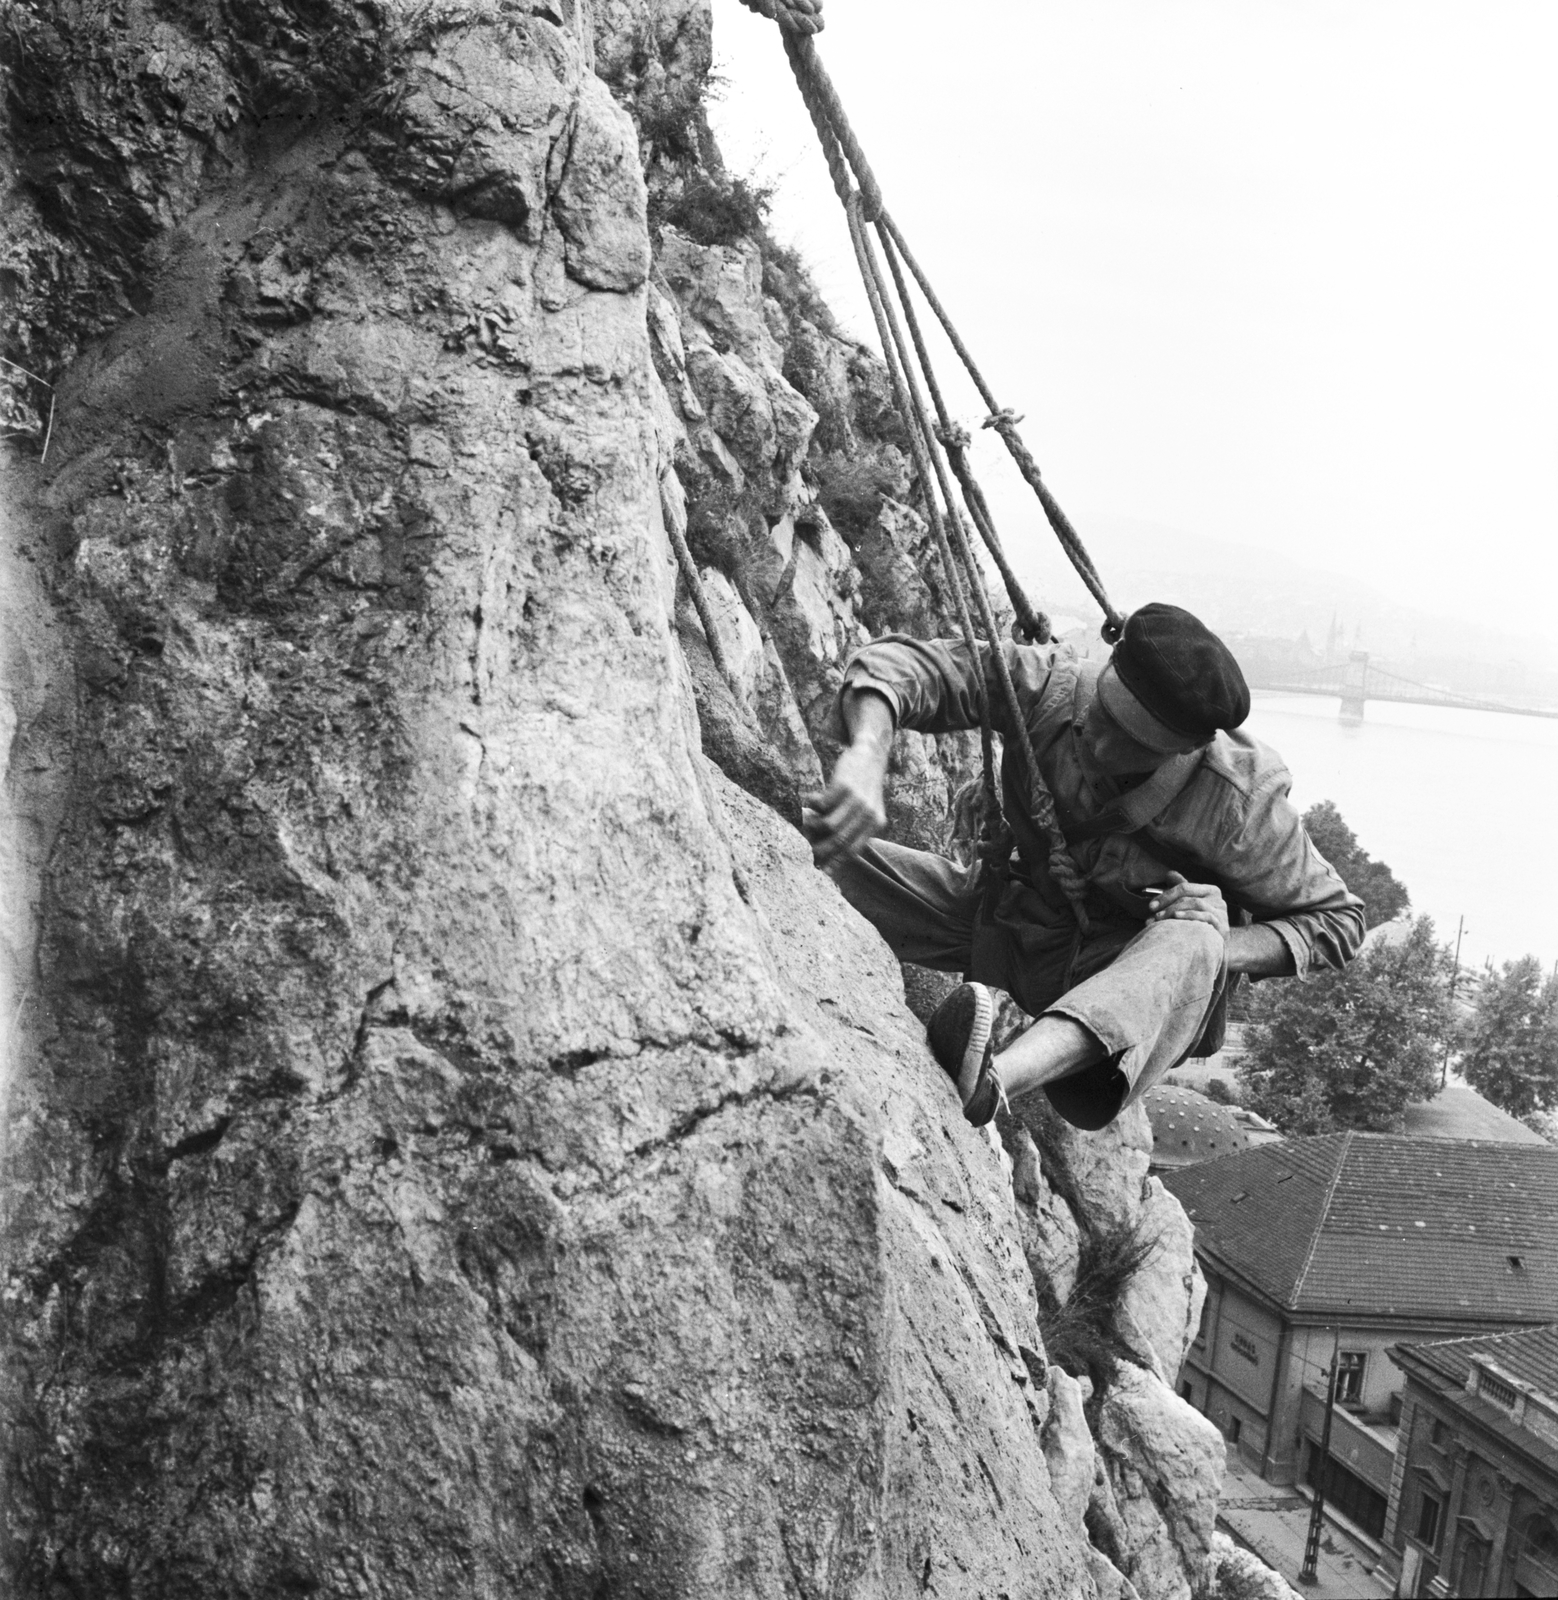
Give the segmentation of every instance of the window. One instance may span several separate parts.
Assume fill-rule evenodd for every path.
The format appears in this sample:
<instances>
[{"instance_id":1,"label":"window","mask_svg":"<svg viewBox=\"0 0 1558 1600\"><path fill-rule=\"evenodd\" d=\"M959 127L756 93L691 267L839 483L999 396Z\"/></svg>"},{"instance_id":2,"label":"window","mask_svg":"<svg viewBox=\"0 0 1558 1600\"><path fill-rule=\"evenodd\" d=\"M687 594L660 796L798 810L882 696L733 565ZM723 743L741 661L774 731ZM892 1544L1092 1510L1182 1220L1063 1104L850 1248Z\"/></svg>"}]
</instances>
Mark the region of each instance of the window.
<instances>
[{"instance_id":1,"label":"window","mask_svg":"<svg viewBox=\"0 0 1558 1600\"><path fill-rule=\"evenodd\" d=\"M1181 1384L1181 1398L1189 1402L1193 1402L1193 1385L1188 1379Z\"/></svg>"},{"instance_id":2,"label":"window","mask_svg":"<svg viewBox=\"0 0 1558 1600\"><path fill-rule=\"evenodd\" d=\"M1537 1515L1527 1526L1524 1541L1525 1550L1558 1570L1558 1533L1547 1519Z\"/></svg>"},{"instance_id":3,"label":"window","mask_svg":"<svg viewBox=\"0 0 1558 1600\"><path fill-rule=\"evenodd\" d=\"M1227 1435L1228 1441L1236 1445L1239 1443L1242 1430L1242 1418L1234 1417L1229 1420Z\"/></svg>"},{"instance_id":4,"label":"window","mask_svg":"<svg viewBox=\"0 0 1558 1600\"><path fill-rule=\"evenodd\" d=\"M1337 1377L1336 1397L1337 1403L1358 1403L1361 1398L1363 1377L1366 1361L1366 1352L1343 1351L1339 1353Z\"/></svg>"},{"instance_id":5,"label":"window","mask_svg":"<svg viewBox=\"0 0 1558 1600\"><path fill-rule=\"evenodd\" d=\"M1204 1344L1206 1340L1210 1306L1209 1299L1205 1299L1201 1309L1198 1327L1194 1342L1199 1345Z\"/></svg>"},{"instance_id":6,"label":"window","mask_svg":"<svg viewBox=\"0 0 1558 1600\"><path fill-rule=\"evenodd\" d=\"M1448 1449L1449 1431L1443 1420L1435 1419L1431 1422L1430 1431L1430 1444L1437 1449Z\"/></svg>"},{"instance_id":7,"label":"window","mask_svg":"<svg viewBox=\"0 0 1558 1600\"><path fill-rule=\"evenodd\" d=\"M1326 1503L1353 1521L1372 1539L1382 1538L1387 1508L1387 1498L1333 1457L1326 1457L1325 1495ZM1311 1441L1307 1451L1305 1480L1311 1488L1315 1488L1322 1458L1318 1445Z\"/></svg>"},{"instance_id":8,"label":"window","mask_svg":"<svg viewBox=\"0 0 1558 1600\"><path fill-rule=\"evenodd\" d=\"M1558 1594L1558 1532L1546 1517L1539 1514L1527 1523L1523 1538L1515 1551L1515 1595L1532 1596Z\"/></svg>"},{"instance_id":9,"label":"window","mask_svg":"<svg viewBox=\"0 0 1558 1600\"><path fill-rule=\"evenodd\" d=\"M1414 1533L1414 1537L1430 1549L1436 1549L1440 1517L1442 1508L1440 1499L1425 1491L1421 1495L1417 1523Z\"/></svg>"},{"instance_id":10,"label":"window","mask_svg":"<svg viewBox=\"0 0 1558 1600\"><path fill-rule=\"evenodd\" d=\"M1491 1545L1468 1531L1463 1536L1458 1578L1455 1588L1461 1593L1475 1596L1482 1593L1487 1570Z\"/></svg>"}]
</instances>

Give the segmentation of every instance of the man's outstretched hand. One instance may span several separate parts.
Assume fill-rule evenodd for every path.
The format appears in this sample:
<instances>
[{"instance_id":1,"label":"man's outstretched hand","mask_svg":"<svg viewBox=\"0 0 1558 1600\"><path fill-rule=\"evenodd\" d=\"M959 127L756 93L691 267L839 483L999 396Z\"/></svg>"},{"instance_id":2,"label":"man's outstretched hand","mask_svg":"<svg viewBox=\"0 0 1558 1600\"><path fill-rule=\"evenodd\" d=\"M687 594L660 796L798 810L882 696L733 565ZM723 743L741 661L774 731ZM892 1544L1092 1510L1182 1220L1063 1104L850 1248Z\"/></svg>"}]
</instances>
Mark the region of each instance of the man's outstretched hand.
<instances>
[{"instance_id":1,"label":"man's outstretched hand","mask_svg":"<svg viewBox=\"0 0 1558 1600\"><path fill-rule=\"evenodd\" d=\"M803 826L812 844L815 864L826 870L853 856L885 826L885 754L856 742L843 751L826 790L803 797Z\"/></svg>"},{"instance_id":2,"label":"man's outstretched hand","mask_svg":"<svg viewBox=\"0 0 1558 1600\"><path fill-rule=\"evenodd\" d=\"M851 696L844 709L853 742L842 751L826 789L803 797L802 825L812 844L816 866L830 871L843 864L885 827L885 777L893 733L892 709L880 695L868 693Z\"/></svg>"}]
</instances>

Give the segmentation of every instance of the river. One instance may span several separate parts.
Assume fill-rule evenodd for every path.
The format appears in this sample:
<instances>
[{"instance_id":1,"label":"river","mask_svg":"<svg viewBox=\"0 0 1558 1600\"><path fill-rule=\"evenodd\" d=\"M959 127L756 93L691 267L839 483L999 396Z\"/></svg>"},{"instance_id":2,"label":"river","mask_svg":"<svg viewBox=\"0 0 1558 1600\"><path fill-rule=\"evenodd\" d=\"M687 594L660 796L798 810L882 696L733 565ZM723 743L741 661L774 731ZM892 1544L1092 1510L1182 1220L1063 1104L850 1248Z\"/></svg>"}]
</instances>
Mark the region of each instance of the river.
<instances>
[{"instance_id":1,"label":"river","mask_svg":"<svg viewBox=\"0 0 1558 1600\"><path fill-rule=\"evenodd\" d=\"M1293 775L1293 799L1301 809L1321 799L1333 800L1369 854L1386 862L1411 893L1413 909L1433 916L1441 939L1454 944L1458 917L1465 915L1462 967L1534 953L1550 971L1558 953L1558 720L1370 701L1360 726L1343 725L1335 698L1255 692L1248 729L1280 751Z\"/></svg>"}]
</instances>

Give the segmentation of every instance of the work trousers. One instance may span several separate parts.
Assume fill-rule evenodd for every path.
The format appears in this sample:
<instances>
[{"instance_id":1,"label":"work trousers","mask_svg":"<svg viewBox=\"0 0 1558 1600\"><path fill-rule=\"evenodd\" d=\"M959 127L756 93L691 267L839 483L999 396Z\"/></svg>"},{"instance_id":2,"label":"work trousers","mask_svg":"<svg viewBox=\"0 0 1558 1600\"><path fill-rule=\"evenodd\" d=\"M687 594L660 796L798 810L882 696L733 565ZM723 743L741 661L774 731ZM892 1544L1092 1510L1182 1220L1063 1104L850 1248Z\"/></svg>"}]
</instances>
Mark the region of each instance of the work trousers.
<instances>
[{"instance_id":1,"label":"work trousers","mask_svg":"<svg viewBox=\"0 0 1558 1600\"><path fill-rule=\"evenodd\" d=\"M1091 932L1083 936L1069 908L1015 877L1005 882L991 904L977 882L977 869L961 867L941 856L878 840L836 872L836 880L848 901L878 929L899 959L1004 989L1030 1016L1055 1015L1071 1018L1092 1033L1108 1052L1106 1059L1044 1089L1058 1112L1074 1125L1090 1131L1102 1128L1191 1052L1225 981L1225 941L1211 925L1197 921L1142 922L1123 914L1093 919Z\"/></svg>"}]
</instances>

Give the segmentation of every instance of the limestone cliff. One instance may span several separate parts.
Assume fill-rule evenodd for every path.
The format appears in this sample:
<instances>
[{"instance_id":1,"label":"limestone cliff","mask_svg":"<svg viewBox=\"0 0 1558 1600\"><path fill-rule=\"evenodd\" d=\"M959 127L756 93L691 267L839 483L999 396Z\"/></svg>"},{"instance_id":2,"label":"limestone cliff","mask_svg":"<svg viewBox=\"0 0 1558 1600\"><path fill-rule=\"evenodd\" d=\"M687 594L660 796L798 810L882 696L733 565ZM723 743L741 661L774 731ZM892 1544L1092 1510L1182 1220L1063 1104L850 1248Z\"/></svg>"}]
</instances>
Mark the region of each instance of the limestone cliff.
<instances>
[{"instance_id":1,"label":"limestone cliff","mask_svg":"<svg viewBox=\"0 0 1558 1600\"><path fill-rule=\"evenodd\" d=\"M5 796L3 1586L13 1596L1019 1596L1253 1594L1265 1579L1213 1539L1222 1441L1171 1389L1199 1294L1183 1214L1146 1172L1141 1114L1087 1139L1030 1110L995 1136L969 1130L905 1003L901 970L810 862L787 816L831 755L825 716L845 653L872 630L946 627L881 369L840 333L719 164L700 111L712 27L706 0L4 0L6 148L0 262L6 294ZM937 842L968 747L906 739L894 778L898 836ZM735 687L717 675L672 563L665 520L684 526L713 603ZM1082 1292L1129 1256L1119 1295L1080 1317Z\"/></svg>"}]
</instances>

